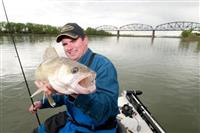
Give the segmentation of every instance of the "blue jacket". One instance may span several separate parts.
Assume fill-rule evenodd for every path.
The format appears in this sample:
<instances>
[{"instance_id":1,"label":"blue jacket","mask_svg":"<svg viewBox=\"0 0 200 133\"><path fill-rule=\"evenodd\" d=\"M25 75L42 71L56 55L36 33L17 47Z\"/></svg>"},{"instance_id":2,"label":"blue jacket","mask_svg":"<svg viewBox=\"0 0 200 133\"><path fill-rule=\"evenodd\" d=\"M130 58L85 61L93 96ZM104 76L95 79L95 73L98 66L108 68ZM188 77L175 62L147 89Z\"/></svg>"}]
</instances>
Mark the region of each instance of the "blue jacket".
<instances>
[{"instance_id":1,"label":"blue jacket","mask_svg":"<svg viewBox=\"0 0 200 133\"><path fill-rule=\"evenodd\" d=\"M96 54L91 65L90 64L90 68L96 72L96 92L92 94L82 95L82 94L78 96L75 100L71 100L69 96L65 95L54 95L53 97L56 103L56 107L58 107L62 105L66 105L67 109L67 115L74 119L74 120L80 124L87 125L87 126L96 127L103 124L111 117L115 117L119 113L117 101L118 101L119 85L118 86L117 74L116 70L112 63L105 57L101 55L97 54ZM87 128L78 126L73 123L69 121L64 125L66 126L59 130L59 133L74 133L77 131L85 133L115 133L117 129L109 130L105 130L91 131ZM83 64L87 64L91 55L92 55L92 52L89 48L86 53L82 56L79 62ZM47 100L44 101L42 108L49 108L50 106ZM45 133L44 126L45 125L41 125L39 128L39 133Z\"/></svg>"}]
</instances>

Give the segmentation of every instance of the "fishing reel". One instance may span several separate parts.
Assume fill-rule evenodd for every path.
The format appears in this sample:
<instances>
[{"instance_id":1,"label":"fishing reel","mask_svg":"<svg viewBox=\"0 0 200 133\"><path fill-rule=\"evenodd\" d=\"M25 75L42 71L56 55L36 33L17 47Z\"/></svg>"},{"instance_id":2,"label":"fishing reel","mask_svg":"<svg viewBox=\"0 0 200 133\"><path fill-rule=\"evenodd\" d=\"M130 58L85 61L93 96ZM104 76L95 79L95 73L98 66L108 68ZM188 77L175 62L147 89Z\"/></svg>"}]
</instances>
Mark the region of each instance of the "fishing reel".
<instances>
[{"instance_id":1,"label":"fishing reel","mask_svg":"<svg viewBox=\"0 0 200 133\"><path fill-rule=\"evenodd\" d=\"M133 110L133 109L130 105L126 104L124 104L122 108L121 106L122 113L127 117L133 118L133 116L135 113Z\"/></svg>"}]
</instances>

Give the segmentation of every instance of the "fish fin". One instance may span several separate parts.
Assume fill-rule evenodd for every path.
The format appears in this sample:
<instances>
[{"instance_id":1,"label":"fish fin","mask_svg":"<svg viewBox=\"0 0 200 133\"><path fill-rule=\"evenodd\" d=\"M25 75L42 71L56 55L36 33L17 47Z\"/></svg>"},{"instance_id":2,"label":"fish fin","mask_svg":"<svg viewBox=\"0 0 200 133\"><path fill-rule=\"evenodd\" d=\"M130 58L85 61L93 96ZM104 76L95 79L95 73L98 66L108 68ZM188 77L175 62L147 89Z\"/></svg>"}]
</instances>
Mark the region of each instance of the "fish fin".
<instances>
[{"instance_id":1,"label":"fish fin","mask_svg":"<svg viewBox=\"0 0 200 133\"><path fill-rule=\"evenodd\" d=\"M38 94L42 92L44 90L41 88L39 89L31 95L31 98Z\"/></svg>"},{"instance_id":2,"label":"fish fin","mask_svg":"<svg viewBox=\"0 0 200 133\"><path fill-rule=\"evenodd\" d=\"M49 103L53 108L54 106L55 108L56 104L54 100L51 95L47 95L47 98Z\"/></svg>"},{"instance_id":3,"label":"fish fin","mask_svg":"<svg viewBox=\"0 0 200 133\"><path fill-rule=\"evenodd\" d=\"M47 47L43 56L43 58L44 62L45 60L52 59L58 57L59 57L59 56L55 48L51 46Z\"/></svg>"},{"instance_id":4,"label":"fish fin","mask_svg":"<svg viewBox=\"0 0 200 133\"><path fill-rule=\"evenodd\" d=\"M43 105L46 97L45 92L43 92L43 93L43 100L42 98L43 103Z\"/></svg>"}]
</instances>

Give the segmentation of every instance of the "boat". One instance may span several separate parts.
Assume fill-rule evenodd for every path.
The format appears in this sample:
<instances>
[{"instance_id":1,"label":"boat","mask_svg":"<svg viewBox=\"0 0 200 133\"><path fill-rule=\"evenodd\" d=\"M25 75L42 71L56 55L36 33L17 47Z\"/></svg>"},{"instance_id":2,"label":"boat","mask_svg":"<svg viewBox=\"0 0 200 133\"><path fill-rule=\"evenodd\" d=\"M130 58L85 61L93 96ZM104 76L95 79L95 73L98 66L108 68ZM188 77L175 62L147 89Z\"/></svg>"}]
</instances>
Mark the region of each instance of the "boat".
<instances>
[{"instance_id":1,"label":"boat","mask_svg":"<svg viewBox=\"0 0 200 133\"><path fill-rule=\"evenodd\" d=\"M157 121L152 115L149 111L144 105L141 101L138 96L142 94L142 91L136 90L138 91L133 90L129 90L122 92L122 94L118 100L118 105L120 110L120 114L118 114L117 118L118 124L117 133L166 133L166 131L164 129Z\"/></svg>"}]
</instances>

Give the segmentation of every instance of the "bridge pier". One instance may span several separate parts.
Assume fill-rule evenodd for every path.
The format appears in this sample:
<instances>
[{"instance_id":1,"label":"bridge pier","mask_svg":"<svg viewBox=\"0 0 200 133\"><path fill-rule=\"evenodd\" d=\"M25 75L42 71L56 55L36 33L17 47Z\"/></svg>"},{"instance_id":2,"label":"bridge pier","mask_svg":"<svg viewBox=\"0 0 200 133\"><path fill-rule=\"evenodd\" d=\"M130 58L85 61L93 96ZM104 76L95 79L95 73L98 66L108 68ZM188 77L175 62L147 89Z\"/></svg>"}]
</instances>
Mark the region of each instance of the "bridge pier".
<instances>
[{"instance_id":1,"label":"bridge pier","mask_svg":"<svg viewBox=\"0 0 200 133\"><path fill-rule=\"evenodd\" d=\"M155 30L153 30L152 33L152 38L156 37L155 36Z\"/></svg>"},{"instance_id":2,"label":"bridge pier","mask_svg":"<svg viewBox=\"0 0 200 133\"><path fill-rule=\"evenodd\" d=\"M117 30L117 37L121 36L120 35L120 30Z\"/></svg>"}]
</instances>

